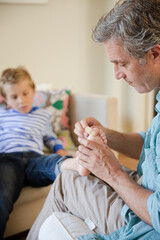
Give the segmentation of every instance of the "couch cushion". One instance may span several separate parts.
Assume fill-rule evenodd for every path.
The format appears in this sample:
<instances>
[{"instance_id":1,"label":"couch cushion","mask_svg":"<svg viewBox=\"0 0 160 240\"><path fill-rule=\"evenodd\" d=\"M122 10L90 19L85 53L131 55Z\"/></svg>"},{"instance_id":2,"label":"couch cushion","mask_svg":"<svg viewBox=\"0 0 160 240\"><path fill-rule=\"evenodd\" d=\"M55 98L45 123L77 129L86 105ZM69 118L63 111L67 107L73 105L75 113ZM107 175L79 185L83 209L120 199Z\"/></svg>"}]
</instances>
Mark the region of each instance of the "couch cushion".
<instances>
[{"instance_id":1,"label":"couch cushion","mask_svg":"<svg viewBox=\"0 0 160 240\"><path fill-rule=\"evenodd\" d=\"M28 187L30 186L24 187L23 188L21 192L19 197L14 206L14 208L22 206L29 203L35 202L35 201L43 198L47 198L46 197L52 185L47 186L38 188Z\"/></svg>"},{"instance_id":2,"label":"couch cushion","mask_svg":"<svg viewBox=\"0 0 160 240\"><path fill-rule=\"evenodd\" d=\"M68 113L69 107L69 99L71 92L68 87L63 89L55 90L50 90L36 91L35 97L34 100L34 106L43 107L47 108L50 113L51 111L51 124L54 132L55 132L62 142L65 150L67 150L71 149L71 150L75 149L75 146L71 137L70 132L70 125Z\"/></svg>"}]
</instances>

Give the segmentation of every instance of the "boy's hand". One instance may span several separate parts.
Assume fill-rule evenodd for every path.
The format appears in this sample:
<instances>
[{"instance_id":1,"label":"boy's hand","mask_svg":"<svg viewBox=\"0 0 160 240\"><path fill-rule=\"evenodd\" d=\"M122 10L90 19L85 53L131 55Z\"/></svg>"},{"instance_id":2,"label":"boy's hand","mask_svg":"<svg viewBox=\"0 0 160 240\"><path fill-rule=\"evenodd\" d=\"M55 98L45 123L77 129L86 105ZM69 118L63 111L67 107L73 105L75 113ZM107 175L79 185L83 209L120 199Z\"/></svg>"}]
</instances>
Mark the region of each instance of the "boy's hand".
<instances>
[{"instance_id":1,"label":"boy's hand","mask_svg":"<svg viewBox=\"0 0 160 240\"><path fill-rule=\"evenodd\" d=\"M59 149L56 153L60 155L60 156L64 156L69 155L65 150L61 149Z\"/></svg>"},{"instance_id":2,"label":"boy's hand","mask_svg":"<svg viewBox=\"0 0 160 240\"><path fill-rule=\"evenodd\" d=\"M72 155L72 157L76 157L75 156L62 149L58 150L57 152L55 152L61 156Z\"/></svg>"}]
</instances>

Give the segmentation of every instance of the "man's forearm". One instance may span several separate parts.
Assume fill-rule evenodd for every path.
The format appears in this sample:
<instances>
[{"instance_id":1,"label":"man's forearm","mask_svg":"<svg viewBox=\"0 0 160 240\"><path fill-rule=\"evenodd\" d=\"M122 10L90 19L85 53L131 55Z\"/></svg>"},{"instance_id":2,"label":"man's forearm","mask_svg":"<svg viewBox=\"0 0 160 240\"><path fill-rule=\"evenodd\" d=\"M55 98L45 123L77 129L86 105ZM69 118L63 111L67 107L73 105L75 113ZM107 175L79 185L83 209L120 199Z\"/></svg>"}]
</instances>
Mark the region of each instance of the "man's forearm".
<instances>
[{"instance_id":1,"label":"man's forearm","mask_svg":"<svg viewBox=\"0 0 160 240\"><path fill-rule=\"evenodd\" d=\"M135 182L127 173L122 170L120 170L113 178L111 185L120 196L127 204L137 216L150 225L152 225L151 223L151 219L147 209L147 201L148 197L153 193L147 189L145 189ZM106 129L106 133L109 147L130 157L139 159L142 149L143 144L143 140L140 135L136 133L134 134L130 134L122 133Z\"/></svg>"},{"instance_id":2,"label":"man's forearm","mask_svg":"<svg viewBox=\"0 0 160 240\"><path fill-rule=\"evenodd\" d=\"M123 133L108 129L105 129L106 134L107 138L107 143L109 147L132 158L139 159L142 149L143 144L143 140L140 135L136 133L134 134L129 134Z\"/></svg>"},{"instance_id":3,"label":"man's forearm","mask_svg":"<svg viewBox=\"0 0 160 240\"><path fill-rule=\"evenodd\" d=\"M147 209L147 200L149 196L153 193L149 190L142 187L133 180L128 174L123 171L120 171L114 178L111 185L119 195L125 202L136 215L141 219L148 224L152 226L151 219L149 213Z\"/></svg>"}]
</instances>

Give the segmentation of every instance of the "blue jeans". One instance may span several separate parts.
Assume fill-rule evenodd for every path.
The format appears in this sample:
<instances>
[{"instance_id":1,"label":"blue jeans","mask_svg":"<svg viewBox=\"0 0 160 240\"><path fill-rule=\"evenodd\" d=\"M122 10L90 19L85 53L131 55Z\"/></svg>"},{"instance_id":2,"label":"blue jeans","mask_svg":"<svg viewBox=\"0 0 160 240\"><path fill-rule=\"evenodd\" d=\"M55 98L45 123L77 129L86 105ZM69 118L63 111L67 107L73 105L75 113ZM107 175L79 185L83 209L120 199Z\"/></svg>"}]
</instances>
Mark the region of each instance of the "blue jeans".
<instances>
[{"instance_id":1,"label":"blue jeans","mask_svg":"<svg viewBox=\"0 0 160 240\"><path fill-rule=\"evenodd\" d=\"M0 153L0 240L2 240L6 225L9 218L9 214L12 212L14 202L16 201L24 184L29 185L35 187L39 187L48 185L53 182L60 171L60 167L63 161L68 158L70 158L73 156L66 156L62 157L58 154L42 155L36 153L30 152L26 152L22 153L18 152L19 153Z\"/></svg>"}]
</instances>

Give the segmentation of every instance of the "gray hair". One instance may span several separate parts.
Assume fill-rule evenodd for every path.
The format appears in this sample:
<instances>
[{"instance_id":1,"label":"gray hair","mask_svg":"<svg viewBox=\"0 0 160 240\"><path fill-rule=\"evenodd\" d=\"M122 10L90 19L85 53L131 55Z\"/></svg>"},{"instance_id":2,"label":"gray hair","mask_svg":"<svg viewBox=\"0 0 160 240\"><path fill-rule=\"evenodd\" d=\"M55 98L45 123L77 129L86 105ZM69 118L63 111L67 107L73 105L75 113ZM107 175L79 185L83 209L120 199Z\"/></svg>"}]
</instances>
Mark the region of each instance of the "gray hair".
<instances>
[{"instance_id":1,"label":"gray hair","mask_svg":"<svg viewBox=\"0 0 160 240\"><path fill-rule=\"evenodd\" d=\"M104 43L110 40L110 41L119 40L121 44L122 44L124 48L129 54L138 58L144 58L146 53L153 47L158 44L160 44L160 0L119 0L116 4L114 8L106 15L102 16L98 22L97 25L93 31L93 40L100 43Z\"/></svg>"}]
</instances>

